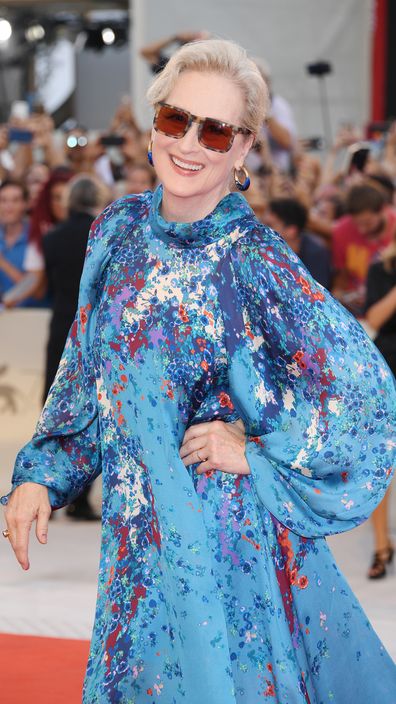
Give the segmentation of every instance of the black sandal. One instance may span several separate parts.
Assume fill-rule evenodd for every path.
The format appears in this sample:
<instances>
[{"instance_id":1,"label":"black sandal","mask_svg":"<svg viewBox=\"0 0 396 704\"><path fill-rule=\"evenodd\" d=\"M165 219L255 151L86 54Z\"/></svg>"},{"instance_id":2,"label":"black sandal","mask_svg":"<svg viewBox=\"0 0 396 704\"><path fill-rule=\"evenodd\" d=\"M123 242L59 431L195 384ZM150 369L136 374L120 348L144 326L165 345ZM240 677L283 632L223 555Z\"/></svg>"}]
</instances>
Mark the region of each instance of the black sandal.
<instances>
[{"instance_id":1,"label":"black sandal","mask_svg":"<svg viewBox=\"0 0 396 704\"><path fill-rule=\"evenodd\" d=\"M367 576L370 579L379 579L385 577L387 572L387 565L391 565L393 563L394 553L394 548L391 544L387 547L375 552L373 556L373 560Z\"/></svg>"}]
</instances>

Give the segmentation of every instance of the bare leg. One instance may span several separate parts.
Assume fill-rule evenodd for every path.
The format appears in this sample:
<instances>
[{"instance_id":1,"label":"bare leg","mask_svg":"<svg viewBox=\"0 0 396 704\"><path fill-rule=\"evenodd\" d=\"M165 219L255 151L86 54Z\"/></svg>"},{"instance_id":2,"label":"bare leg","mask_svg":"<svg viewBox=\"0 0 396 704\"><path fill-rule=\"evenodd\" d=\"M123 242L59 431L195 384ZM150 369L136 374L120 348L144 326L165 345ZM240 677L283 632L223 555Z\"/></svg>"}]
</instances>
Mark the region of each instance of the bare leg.
<instances>
[{"instance_id":1,"label":"bare leg","mask_svg":"<svg viewBox=\"0 0 396 704\"><path fill-rule=\"evenodd\" d=\"M368 576L373 579L386 576L386 567L392 561L393 555L393 547L390 536L388 516L390 489L389 487L382 501L375 510L372 515L372 521L374 532L374 554L373 561L368 573Z\"/></svg>"},{"instance_id":2,"label":"bare leg","mask_svg":"<svg viewBox=\"0 0 396 704\"><path fill-rule=\"evenodd\" d=\"M388 514L390 487L386 493L382 501L374 511L372 514L372 521L374 532L374 537L375 551L381 551L389 547L390 541Z\"/></svg>"}]
</instances>

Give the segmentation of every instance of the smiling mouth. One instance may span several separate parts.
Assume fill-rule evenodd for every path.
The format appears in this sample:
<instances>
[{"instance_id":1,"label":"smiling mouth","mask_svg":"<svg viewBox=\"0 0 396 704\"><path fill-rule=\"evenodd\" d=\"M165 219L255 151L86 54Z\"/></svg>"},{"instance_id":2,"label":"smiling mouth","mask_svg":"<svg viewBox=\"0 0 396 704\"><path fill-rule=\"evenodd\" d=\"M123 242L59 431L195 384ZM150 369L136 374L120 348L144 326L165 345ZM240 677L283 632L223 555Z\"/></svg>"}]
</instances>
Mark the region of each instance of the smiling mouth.
<instances>
[{"instance_id":1,"label":"smiling mouth","mask_svg":"<svg viewBox=\"0 0 396 704\"><path fill-rule=\"evenodd\" d=\"M186 171L193 172L197 172L203 169L204 168L202 164L195 163L191 162L186 162L174 156L171 156L171 160L174 165Z\"/></svg>"}]
</instances>

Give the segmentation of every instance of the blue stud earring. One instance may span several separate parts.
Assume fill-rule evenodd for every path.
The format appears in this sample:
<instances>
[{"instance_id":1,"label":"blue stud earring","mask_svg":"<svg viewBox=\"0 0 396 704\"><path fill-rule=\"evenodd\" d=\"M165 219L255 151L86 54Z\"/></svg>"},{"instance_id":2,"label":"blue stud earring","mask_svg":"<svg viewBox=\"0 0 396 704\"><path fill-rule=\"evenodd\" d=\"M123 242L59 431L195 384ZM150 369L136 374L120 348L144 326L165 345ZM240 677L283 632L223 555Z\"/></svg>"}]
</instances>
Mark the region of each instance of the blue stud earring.
<instances>
[{"instance_id":1,"label":"blue stud earring","mask_svg":"<svg viewBox=\"0 0 396 704\"><path fill-rule=\"evenodd\" d=\"M247 169L243 166L239 169L234 168L234 181L237 189L241 191L245 191L249 188L250 184L250 178ZM242 183L239 179L238 175L241 171L244 173L245 179Z\"/></svg>"},{"instance_id":2,"label":"blue stud earring","mask_svg":"<svg viewBox=\"0 0 396 704\"><path fill-rule=\"evenodd\" d=\"M154 163L152 153L152 140L150 140L150 142L148 146L147 159L150 166L154 166Z\"/></svg>"}]
</instances>

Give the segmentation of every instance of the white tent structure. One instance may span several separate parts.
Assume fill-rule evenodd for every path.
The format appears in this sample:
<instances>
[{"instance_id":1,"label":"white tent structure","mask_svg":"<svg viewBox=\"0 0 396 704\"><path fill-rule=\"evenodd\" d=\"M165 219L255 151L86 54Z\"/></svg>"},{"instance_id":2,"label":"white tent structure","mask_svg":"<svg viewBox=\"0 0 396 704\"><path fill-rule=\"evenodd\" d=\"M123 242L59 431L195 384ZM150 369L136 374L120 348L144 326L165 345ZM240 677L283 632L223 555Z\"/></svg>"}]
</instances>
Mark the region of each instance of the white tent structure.
<instances>
[{"instance_id":1,"label":"white tent structure","mask_svg":"<svg viewBox=\"0 0 396 704\"><path fill-rule=\"evenodd\" d=\"M150 78L149 70L139 55L139 49L146 44L182 31L204 29L224 38L231 38L242 44L251 55L265 58L271 66L275 91L287 98L293 107L301 137L323 135L323 126L319 99L318 79L307 75L306 64L322 59L331 63L334 71L325 80L329 100L333 134L342 123L364 124L369 117L371 74L371 51L373 24L373 0L268 0L202 0L198 2L175 0L130 0L132 23L132 66L131 77L133 101L142 124L149 124L149 113L145 105L144 95Z\"/></svg>"}]
</instances>

